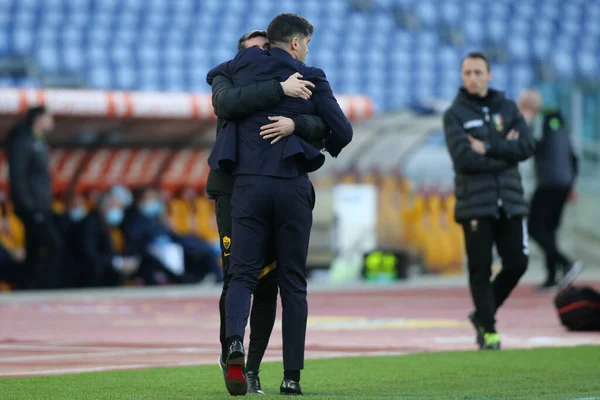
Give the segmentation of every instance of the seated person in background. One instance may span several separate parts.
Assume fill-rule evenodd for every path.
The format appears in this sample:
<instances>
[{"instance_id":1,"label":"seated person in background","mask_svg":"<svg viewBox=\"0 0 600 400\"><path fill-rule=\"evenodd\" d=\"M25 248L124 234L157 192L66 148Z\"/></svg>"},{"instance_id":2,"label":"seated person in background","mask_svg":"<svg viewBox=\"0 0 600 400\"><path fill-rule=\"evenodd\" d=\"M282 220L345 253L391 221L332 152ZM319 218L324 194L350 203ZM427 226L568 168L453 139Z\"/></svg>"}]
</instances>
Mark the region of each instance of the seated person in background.
<instances>
[{"instance_id":1,"label":"seated person in background","mask_svg":"<svg viewBox=\"0 0 600 400\"><path fill-rule=\"evenodd\" d=\"M134 198L132 193L129 189L124 186L120 185L116 185L111 188L110 192L119 199L124 208L124 218L121 227L127 224L135 210Z\"/></svg>"},{"instance_id":2,"label":"seated person in background","mask_svg":"<svg viewBox=\"0 0 600 400\"><path fill-rule=\"evenodd\" d=\"M173 232L164 218L164 205L157 191L152 188L146 188L139 191L135 209L130 220L123 228L128 248L133 249L141 254L145 259L157 261L163 267L161 272L165 273L167 280L175 282L197 282L203 279L210 272L217 274L217 280L222 278L222 272L211 246L205 243L200 239L189 235L179 236Z\"/></svg>"},{"instance_id":3,"label":"seated person in background","mask_svg":"<svg viewBox=\"0 0 600 400\"><path fill-rule=\"evenodd\" d=\"M66 268L71 276L69 284L73 287L92 287L121 285L125 279L135 274L139 267L139 260L135 257L125 257L118 254L114 248L111 236L111 229L119 226L123 219L124 211L119 199L110 193L106 193L97 199L97 207L88 213L85 198L80 195L73 195L68 202L66 215L68 219L65 232L65 240L68 246L65 256Z\"/></svg>"},{"instance_id":4,"label":"seated person in background","mask_svg":"<svg viewBox=\"0 0 600 400\"><path fill-rule=\"evenodd\" d=\"M11 216L8 205L6 193L0 190L0 282L4 282L4 286L16 289L22 288L25 282L24 268L23 264L25 260L24 242L23 233L15 231L14 221L10 221ZM11 218L15 219L14 214Z\"/></svg>"},{"instance_id":5,"label":"seated person in background","mask_svg":"<svg viewBox=\"0 0 600 400\"><path fill-rule=\"evenodd\" d=\"M22 286L24 277L23 274L23 266L24 256L20 261L3 246L0 241L0 292L5 290L8 286L12 289L17 289Z\"/></svg>"}]
</instances>

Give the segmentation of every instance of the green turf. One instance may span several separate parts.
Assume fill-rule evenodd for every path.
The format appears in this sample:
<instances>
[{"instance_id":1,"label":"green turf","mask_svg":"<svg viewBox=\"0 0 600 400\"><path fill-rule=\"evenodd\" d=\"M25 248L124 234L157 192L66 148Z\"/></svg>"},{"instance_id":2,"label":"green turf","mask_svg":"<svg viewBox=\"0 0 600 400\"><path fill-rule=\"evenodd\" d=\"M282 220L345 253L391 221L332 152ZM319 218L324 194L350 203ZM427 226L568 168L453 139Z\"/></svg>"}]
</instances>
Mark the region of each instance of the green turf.
<instances>
[{"instance_id":1,"label":"green turf","mask_svg":"<svg viewBox=\"0 0 600 400\"><path fill-rule=\"evenodd\" d=\"M302 383L307 399L542 399L600 399L600 346L577 347L491 352L430 353L393 357L379 357L307 361ZM220 369L215 366L166 368L45 377L0 379L0 399L75 400L175 399L179 400L218 399L228 398ZM281 377L281 363L265 363L261 372L263 387L267 393L277 396ZM269 399L276 396L262 396Z\"/></svg>"}]
</instances>

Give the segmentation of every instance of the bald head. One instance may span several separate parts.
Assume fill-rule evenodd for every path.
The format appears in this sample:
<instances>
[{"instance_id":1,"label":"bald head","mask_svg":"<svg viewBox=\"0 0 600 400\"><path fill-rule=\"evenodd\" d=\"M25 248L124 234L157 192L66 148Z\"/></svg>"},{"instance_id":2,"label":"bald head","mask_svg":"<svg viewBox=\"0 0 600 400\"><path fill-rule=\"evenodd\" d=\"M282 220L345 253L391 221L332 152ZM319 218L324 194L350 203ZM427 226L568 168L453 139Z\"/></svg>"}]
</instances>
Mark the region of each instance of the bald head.
<instances>
[{"instance_id":1,"label":"bald head","mask_svg":"<svg viewBox=\"0 0 600 400\"><path fill-rule=\"evenodd\" d=\"M539 91L535 89L525 89L519 97L518 102L518 106L521 112L528 123L531 123L536 116L540 111L542 107L543 102L542 97Z\"/></svg>"}]
</instances>

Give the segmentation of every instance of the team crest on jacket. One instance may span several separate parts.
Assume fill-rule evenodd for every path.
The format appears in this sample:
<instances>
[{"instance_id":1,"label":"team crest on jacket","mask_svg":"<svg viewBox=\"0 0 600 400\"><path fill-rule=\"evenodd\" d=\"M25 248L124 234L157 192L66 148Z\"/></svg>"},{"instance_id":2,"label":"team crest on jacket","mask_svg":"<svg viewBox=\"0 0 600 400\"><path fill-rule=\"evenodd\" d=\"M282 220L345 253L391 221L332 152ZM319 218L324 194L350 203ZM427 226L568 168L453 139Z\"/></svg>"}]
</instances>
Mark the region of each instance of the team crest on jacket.
<instances>
[{"instance_id":1,"label":"team crest on jacket","mask_svg":"<svg viewBox=\"0 0 600 400\"><path fill-rule=\"evenodd\" d=\"M503 123L502 115L500 114L494 114L493 116L493 120L497 131L501 132L504 130Z\"/></svg>"},{"instance_id":2,"label":"team crest on jacket","mask_svg":"<svg viewBox=\"0 0 600 400\"><path fill-rule=\"evenodd\" d=\"M224 236L223 239L223 245L225 249L229 249L231 244L231 240L228 236Z\"/></svg>"}]
</instances>

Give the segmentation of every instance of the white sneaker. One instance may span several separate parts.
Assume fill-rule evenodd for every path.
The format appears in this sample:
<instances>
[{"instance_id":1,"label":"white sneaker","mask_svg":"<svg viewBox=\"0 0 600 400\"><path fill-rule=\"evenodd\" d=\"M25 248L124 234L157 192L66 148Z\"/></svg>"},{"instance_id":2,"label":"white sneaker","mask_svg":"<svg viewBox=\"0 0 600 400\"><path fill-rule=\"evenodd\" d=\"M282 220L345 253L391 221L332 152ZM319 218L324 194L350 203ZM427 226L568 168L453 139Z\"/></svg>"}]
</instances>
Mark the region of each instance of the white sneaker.
<instances>
[{"instance_id":1,"label":"white sneaker","mask_svg":"<svg viewBox=\"0 0 600 400\"><path fill-rule=\"evenodd\" d=\"M584 266L582 261L575 261L571 266L560 281L557 287L559 291L565 288L571 284L580 274L583 270Z\"/></svg>"}]
</instances>

